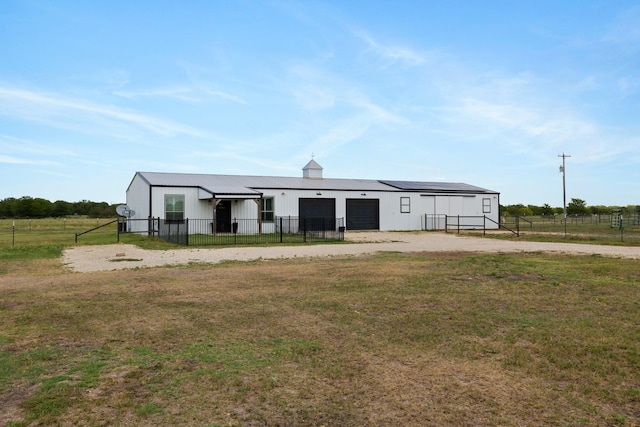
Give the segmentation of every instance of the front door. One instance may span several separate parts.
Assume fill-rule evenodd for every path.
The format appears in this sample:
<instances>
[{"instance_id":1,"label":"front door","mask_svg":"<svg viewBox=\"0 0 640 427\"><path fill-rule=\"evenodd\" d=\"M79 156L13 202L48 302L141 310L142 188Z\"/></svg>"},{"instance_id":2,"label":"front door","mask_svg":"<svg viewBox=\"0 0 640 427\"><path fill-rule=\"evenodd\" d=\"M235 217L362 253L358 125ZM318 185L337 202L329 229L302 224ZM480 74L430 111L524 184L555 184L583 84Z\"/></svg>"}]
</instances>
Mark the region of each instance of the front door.
<instances>
[{"instance_id":1,"label":"front door","mask_svg":"<svg viewBox=\"0 0 640 427\"><path fill-rule=\"evenodd\" d=\"M216 232L225 233L231 232L231 200L222 200L217 204L216 211Z\"/></svg>"}]
</instances>

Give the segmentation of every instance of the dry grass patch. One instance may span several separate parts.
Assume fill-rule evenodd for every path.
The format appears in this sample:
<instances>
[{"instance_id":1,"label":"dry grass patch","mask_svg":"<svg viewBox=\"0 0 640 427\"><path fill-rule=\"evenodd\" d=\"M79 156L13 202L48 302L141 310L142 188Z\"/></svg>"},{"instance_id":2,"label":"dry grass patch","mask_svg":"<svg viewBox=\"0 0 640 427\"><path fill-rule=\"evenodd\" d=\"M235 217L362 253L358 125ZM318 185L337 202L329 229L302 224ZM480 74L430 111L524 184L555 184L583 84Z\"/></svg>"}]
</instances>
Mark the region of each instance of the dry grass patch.
<instances>
[{"instance_id":1,"label":"dry grass patch","mask_svg":"<svg viewBox=\"0 0 640 427\"><path fill-rule=\"evenodd\" d=\"M639 261L537 254L492 255L472 254L382 254L375 256L325 260L281 260L79 274L53 269L46 276L28 271L4 273L0 279L0 422L12 425L179 425L242 426L481 425L638 425L640 421L640 290L638 286Z\"/></svg>"}]
</instances>

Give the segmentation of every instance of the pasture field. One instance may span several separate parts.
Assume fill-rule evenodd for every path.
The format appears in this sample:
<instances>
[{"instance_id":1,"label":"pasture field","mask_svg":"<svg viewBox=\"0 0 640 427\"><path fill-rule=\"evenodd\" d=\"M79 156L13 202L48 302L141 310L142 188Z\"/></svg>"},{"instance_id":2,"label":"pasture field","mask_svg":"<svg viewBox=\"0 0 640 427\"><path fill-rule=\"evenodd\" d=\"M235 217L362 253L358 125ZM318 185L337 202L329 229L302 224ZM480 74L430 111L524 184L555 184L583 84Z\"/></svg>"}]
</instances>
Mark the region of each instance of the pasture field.
<instances>
[{"instance_id":1,"label":"pasture field","mask_svg":"<svg viewBox=\"0 0 640 427\"><path fill-rule=\"evenodd\" d=\"M0 248L41 245L53 245L51 244L71 245L75 244L75 234L84 232L91 229L109 223L116 218L90 218L79 216L78 217L33 219L0 219ZM117 239L117 224L114 223L78 238L78 244L94 244L115 243Z\"/></svg>"},{"instance_id":2,"label":"pasture field","mask_svg":"<svg viewBox=\"0 0 640 427\"><path fill-rule=\"evenodd\" d=\"M114 218L99 218L72 217L68 218L28 219L14 220L0 219L0 248L15 248L48 245L60 245L67 246L75 244L76 234L81 234L77 240L78 245L112 244L118 242L137 244L144 247L157 249L179 247L185 247L180 245L163 241L159 238L149 238L146 234L123 233L117 233L117 223L113 223ZM189 238L189 246L199 246L204 247L221 246L264 245L279 244L282 237L282 243L289 245L304 244L302 236L285 234L280 236L276 233L259 235L253 234L241 234L222 233L214 237L210 234L191 234ZM336 244L339 240L315 238L307 236L307 243L321 244L325 243Z\"/></svg>"},{"instance_id":3,"label":"pasture field","mask_svg":"<svg viewBox=\"0 0 640 427\"><path fill-rule=\"evenodd\" d=\"M0 249L0 426L74 425L318 426L472 426L636 426L640 424L640 260L582 256L534 254L384 253L371 256L243 262L72 274L59 263L60 245L18 250Z\"/></svg>"},{"instance_id":4,"label":"pasture field","mask_svg":"<svg viewBox=\"0 0 640 427\"><path fill-rule=\"evenodd\" d=\"M524 217L519 220L520 237L512 236L517 239L536 241L559 241L581 243L589 243L615 245L640 246L640 226L636 217L624 221L621 227L611 227L611 219L607 216L606 220L598 217L576 217L568 219L566 227L566 238L565 236L565 224L559 219L531 216L533 217ZM515 218L509 217L504 222L505 226L512 230L516 229Z\"/></svg>"},{"instance_id":5,"label":"pasture field","mask_svg":"<svg viewBox=\"0 0 640 427\"><path fill-rule=\"evenodd\" d=\"M567 236L562 222L539 217L528 217L520 221L520 235L516 236L507 232L503 233L488 232L486 236L504 239L558 242L568 242L634 246L640 246L640 226L626 225L623 229L611 228L610 222L579 219L572 219L567 225ZM67 246L75 244L75 235L111 222L115 218L102 218L71 217L65 218L31 219L0 219L0 248L47 245L63 245ZM77 245L109 244L117 242L118 238L123 242L136 244L150 248L163 248L176 247L176 245L138 235L125 233L118 236L116 223L107 225L89 233L79 236ZM249 244L255 244L256 236L228 235L226 245L243 244L245 238ZM213 246L206 243L209 236L191 235L191 246L198 246L209 247ZM481 230L463 230L461 233L482 234ZM511 229L516 229L512 218L505 225ZM265 245L276 240L265 235ZM323 243L322 239L314 239L315 244ZM299 243L296 237L290 244ZM452 228L449 233L456 233ZM336 244L334 240L329 244Z\"/></svg>"}]
</instances>

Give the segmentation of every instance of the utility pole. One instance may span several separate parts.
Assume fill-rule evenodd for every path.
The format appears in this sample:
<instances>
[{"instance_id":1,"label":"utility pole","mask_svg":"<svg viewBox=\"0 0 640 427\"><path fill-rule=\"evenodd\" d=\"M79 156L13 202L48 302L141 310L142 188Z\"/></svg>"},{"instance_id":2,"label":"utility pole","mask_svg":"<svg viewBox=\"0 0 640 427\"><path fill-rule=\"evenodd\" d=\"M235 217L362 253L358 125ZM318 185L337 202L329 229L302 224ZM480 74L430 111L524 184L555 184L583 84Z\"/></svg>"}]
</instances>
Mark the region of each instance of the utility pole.
<instances>
[{"instance_id":1,"label":"utility pole","mask_svg":"<svg viewBox=\"0 0 640 427\"><path fill-rule=\"evenodd\" d=\"M572 156L571 155L567 155L563 152L560 156L559 154L558 157L562 157L562 166L560 167L560 171L563 175L563 206L564 226L564 235L566 240L567 230L567 220L566 197L566 176L565 159Z\"/></svg>"}]
</instances>

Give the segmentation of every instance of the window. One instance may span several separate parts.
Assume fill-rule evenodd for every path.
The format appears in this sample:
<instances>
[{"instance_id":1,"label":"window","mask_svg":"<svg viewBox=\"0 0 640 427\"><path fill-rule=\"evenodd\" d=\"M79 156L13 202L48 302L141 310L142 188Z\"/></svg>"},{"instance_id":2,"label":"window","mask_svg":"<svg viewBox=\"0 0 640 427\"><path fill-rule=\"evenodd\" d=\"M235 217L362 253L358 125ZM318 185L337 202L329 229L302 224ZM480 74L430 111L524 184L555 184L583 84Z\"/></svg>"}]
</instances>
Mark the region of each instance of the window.
<instances>
[{"instance_id":1,"label":"window","mask_svg":"<svg viewBox=\"0 0 640 427\"><path fill-rule=\"evenodd\" d=\"M165 195L165 220L167 221L182 222L184 219L184 195Z\"/></svg>"},{"instance_id":2,"label":"window","mask_svg":"<svg viewBox=\"0 0 640 427\"><path fill-rule=\"evenodd\" d=\"M265 222L273 222L274 220L274 198L272 197L265 197L264 199L263 197L262 216L262 221Z\"/></svg>"},{"instance_id":3,"label":"window","mask_svg":"<svg viewBox=\"0 0 640 427\"><path fill-rule=\"evenodd\" d=\"M483 198L483 213L491 213L491 200L488 198Z\"/></svg>"},{"instance_id":4,"label":"window","mask_svg":"<svg viewBox=\"0 0 640 427\"><path fill-rule=\"evenodd\" d=\"M410 213L410 197L401 197L400 200L400 212L403 213Z\"/></svg>"}]
</instances>

